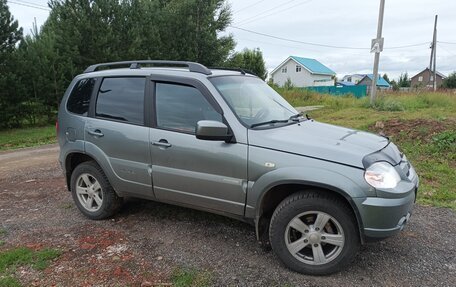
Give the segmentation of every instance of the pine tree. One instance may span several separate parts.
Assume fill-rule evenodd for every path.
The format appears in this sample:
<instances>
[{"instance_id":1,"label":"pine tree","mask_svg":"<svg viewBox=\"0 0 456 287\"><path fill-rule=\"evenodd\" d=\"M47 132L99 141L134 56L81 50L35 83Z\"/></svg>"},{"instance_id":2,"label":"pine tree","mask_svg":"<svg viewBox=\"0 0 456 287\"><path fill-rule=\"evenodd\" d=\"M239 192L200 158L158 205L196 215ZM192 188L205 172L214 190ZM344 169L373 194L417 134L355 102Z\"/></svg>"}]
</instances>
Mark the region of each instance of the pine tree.
<instances>
[{"instance_id":1,"label":"pine tree","mask_svg":"<svg viewBox=\"0 0 456 287\"><path fill-rule=\"evenodd\" d=\"M23 112L21 108L22 100L14 93L19 84L16 73L16 57L15 53L16 45L22 40L22 28L20 28L18 22L11 14L6 0L0 0L0 84L0 127L6 127L19 126Z\"/></svg>"}]
</instances>

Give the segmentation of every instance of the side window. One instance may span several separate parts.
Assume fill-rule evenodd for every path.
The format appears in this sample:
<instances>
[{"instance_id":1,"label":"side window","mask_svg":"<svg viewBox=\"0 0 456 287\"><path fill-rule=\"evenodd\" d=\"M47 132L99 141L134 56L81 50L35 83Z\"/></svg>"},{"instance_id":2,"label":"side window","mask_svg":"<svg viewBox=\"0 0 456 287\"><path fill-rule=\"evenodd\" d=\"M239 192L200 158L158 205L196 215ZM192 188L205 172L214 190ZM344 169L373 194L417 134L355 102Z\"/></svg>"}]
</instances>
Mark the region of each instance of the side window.
<instances>
[{"instance_id":1,"label":"side window","mask_svg":"<svg viewBox=\"0 0 456 287\"><path fill-rule=\"evenodd\" d=\"M95 83L95 79L91 78L81 80L76 84L71 92L67 102L67 110L73 113L85 116L87 116L89 108L90 103L90 99Z\"/></svg>"},{"instance_id":2,"label":"side window","mask_svg":"<svg viewBox=\"0 0 456 287\"><path fill-rule=\"evenodd\" d=\"M104 78L98 93L96 105L96 116L99 117L135 124L142 125L144 124L144 99L145 77L126 77L124 78Z\"/></svg>"},{"instance_id":3,"label":"side window","mask_svg":"<svg viewBox=\"0 0 456 287\"><path fill-rule=\"evenodd\" d=\"M156 107L157 125L159 128L170 129L183 132L194 133L198 121L203 120L209 120L222 121L222 117L209 103L199 90L191 86L163 83L156 83Z\"/></svg>"}]
</instances>

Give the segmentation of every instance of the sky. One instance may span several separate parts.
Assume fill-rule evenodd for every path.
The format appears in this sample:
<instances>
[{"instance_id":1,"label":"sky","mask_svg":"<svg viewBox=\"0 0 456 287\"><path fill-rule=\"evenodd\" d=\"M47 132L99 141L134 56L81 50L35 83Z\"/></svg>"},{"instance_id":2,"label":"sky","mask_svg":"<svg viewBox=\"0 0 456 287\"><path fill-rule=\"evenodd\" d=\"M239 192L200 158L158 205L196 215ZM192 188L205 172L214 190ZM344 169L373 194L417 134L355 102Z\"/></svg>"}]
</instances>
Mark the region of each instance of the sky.
<instances>
[{"instance_id":1,"label":"sky","mask_svg":"<svg viewBox=\"0 0 456 287\"><path fill-rule=\"evenodd\" d=\"M240 51L245 48L258 48L262 51L267 67L270 71L291 55L317 59L337 73L338 77L355 73L372 73L374 54L370 53L370 42L376 35L380 0L227 0L233 11L233 20L231 26L224 32L232 35L237 43L236 50ZM398 78L402 72L407 72L411 76L426 68L429 64L431 42L435 15L439 15L438 21L437 70L446 75L456 70L456 0L386 0L383 27L384 49L380 57L380 73L387 73L390 78ZM42 26L48 15L49 11L23 6L15 3L32 3L41 7L46 6L47 0L12 0L8 2L12 13L26 33L30 32L35 17L38 26ZM350 47L357 49L333 48L303 44L302 42L342 47ZM272 37L256 34L251 32L266 34ZM274 37L292 40L288 41L278 39ZM414 46L402 48L396 48L410 45Z\"/></svg>"}]
</instances>

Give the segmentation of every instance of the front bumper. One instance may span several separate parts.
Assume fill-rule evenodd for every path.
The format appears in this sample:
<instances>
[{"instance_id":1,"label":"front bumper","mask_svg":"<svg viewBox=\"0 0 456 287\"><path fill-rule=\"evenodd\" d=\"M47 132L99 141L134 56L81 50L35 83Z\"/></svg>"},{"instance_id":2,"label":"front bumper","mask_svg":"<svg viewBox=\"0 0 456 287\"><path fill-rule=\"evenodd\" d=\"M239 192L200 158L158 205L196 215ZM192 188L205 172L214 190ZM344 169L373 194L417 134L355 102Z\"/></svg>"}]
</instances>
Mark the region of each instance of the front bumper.
<instances>
[{"instance_id":1,"label":"front bumper","mask_svg":"<svg viewBox=\"0 0 456 287\"><path fill-rule=\"evenodd\" d=\"M410 218L416 197L419 184L419 179L413 168L409 165L411 171L407 174L408 180L404 180L399 183L394 192L381 191L377 190L377 197L360 198L356 202L363 224L364 241L373 241L380 240L393 235L401 231L405 226Z\"/></svg>"},{"instance_id":2,"label":"front bumper","mask_svg":"<svg viewBox=\"0 0 456 287\"><path fill-rule=\"evenodd\" d=\"M407 223L411 215L416 195L415 189L406 198L393 198L395 199L370 197L360 202L359 209L362 220L363 218L364 233L364 237L366 241L380 240L393 235L401 231Z\"/></svg>"}]
</instances>

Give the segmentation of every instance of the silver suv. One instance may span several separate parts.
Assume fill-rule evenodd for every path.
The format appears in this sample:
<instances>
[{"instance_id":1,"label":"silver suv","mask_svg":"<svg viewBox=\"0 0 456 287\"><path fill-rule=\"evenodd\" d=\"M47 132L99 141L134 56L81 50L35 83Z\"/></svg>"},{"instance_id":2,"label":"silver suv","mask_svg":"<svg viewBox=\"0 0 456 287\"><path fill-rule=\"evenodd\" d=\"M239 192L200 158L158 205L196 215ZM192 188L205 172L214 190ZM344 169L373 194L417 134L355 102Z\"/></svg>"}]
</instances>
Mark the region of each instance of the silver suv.
<instances>
[{"instance_id":1,"label":"silver suv","mask_svg":"<svg viewBox=\"0 0 456 287\"><path fill-rule=\"evenodd\" d=\"M112 216L121 206L122 198L129 196L174 204L224 215L254 224L258 241L268 244L287 267L298 272L319 275L336 272L349 263L362 243L387 237L399 232L407 222L416 197L418 178L409 161L388 138L364 132L326 124L304 117L264 82L245 70L209 69L199 63L167 61L133 61L92 65L72 81L61 102L58 119L59 160L66 176L67 185L79 210L90 219L102 219Z\"/></svg>"}]
</instances>

